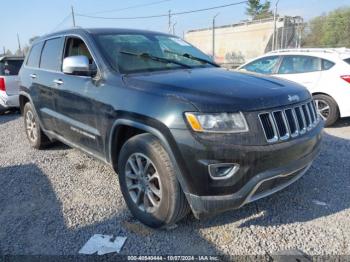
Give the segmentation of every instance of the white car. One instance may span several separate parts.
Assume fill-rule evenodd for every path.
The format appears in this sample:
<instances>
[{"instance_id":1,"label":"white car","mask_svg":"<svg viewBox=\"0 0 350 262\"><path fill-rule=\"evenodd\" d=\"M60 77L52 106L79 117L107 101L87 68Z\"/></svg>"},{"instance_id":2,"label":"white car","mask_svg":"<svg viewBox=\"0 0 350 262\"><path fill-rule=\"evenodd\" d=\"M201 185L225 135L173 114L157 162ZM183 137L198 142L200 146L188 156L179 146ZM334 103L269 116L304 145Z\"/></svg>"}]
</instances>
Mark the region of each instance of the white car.
<instances>
[{"instance_id":1,"label":"white car","mask_svg":"<svg viewBox=\"0 0 350 262\"><path fill-rule=\"evenodd\" d=\"M23 57L18 57L4 56L0 58L0 114L12 108L19 108L19 87L18 74L21 67L24 59Z\"/></svg>"},{"instance_id":2,"label":"white car","mask_svg":"<svg viewBox=\"0 0 350 262\"><path fill-rule=\"evenodd\" d=\"M341 48L335 49L293 49L273 51L255 59L239 67L238 70L253 72L262 74L266 74L286 79L296 82L305 86L313 96L319 112L326 122L326 127L334 124L339 117L350 117L350 49Z\"/></svg>"}]
</instances>

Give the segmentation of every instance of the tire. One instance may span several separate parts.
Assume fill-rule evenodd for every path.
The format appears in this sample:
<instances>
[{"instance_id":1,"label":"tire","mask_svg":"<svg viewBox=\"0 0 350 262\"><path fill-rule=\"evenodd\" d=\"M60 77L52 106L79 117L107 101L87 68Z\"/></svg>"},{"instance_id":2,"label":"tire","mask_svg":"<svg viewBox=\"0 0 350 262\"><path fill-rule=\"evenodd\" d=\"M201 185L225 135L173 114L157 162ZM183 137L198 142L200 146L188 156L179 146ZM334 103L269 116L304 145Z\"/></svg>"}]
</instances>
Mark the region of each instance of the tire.
<instances>
[{"instance_id":1,"label":"tire","mask_svg":"<svg viewBox=\"0 0 350 262\"><path fill-rule=\"evenodd\" d=\"M29 142L32 147L37 149L41 149L50 144L50 141L48 137L43 133L36 115L33 109L31 104L29 102L25 104L23 112L25 130Z\"/></svg>"},{"instance_id":2,"label":"tire","mask_svg":"<svg viewBox=\"0 0 350 262\"><path fill-rule=\"evenodd\" d=\"M317 109L321 116L325 121L325 126L327 127L332 125L339 119L340 115L338 106L336 102L332 97L326 95L322 95L320 94L318 95L314 95L313 97L315 101Z\"/></svg>"},{"instance_id":3,"label":"tire","mask_svg":"<svg viewBox=\"0 0 350 262\"><path fill-rule=\"evenodd\" d=\"M149 134L143 134L132 137L124 144L120 152L118 163L118 169L120 185L121 190L127 205L134 217L146 225L153 228L159 228L163 226L174 224L188 214L190 210L187 200L176 177L174 166L168 154L157 138ZM151 178L147 180L145 175L134 175L140 170L144 170L149 162L146 174ZM134 163L134 170L132 167L131 162ZM147 193L142 194L142 190ZM137 198L138 194L142 197ZM150 199L153 199L154 205ZM140 164L143 168L140 169ZM142 203L137 202L143 202L143 208Z\"/></svg>"}]
</instances>

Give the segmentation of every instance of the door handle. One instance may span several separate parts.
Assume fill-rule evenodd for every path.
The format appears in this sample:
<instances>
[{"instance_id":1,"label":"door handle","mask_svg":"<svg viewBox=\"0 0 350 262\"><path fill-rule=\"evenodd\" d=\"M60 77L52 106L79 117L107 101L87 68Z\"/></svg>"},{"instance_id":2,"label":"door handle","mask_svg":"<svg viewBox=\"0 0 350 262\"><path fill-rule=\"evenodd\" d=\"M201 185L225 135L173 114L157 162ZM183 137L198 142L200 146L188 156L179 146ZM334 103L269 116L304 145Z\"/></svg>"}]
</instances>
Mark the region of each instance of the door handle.
<instances>
[{"instance_id":1,"label":"door handle","mask_svg":"<svg viewBox=\"0 0 350 262\"><path fill-rule=\"evenodd\" d=\"M37 77L37 75L35 74L30 74L30 76L32 79L36 79Z\"/></svg>"},{"instance_id":2,"label":"door handle","mask_svg":"<svg viewBox=\"0 0 350 262\"><path fill-rule=\"evenodd\" d=\"M54 83L58 85L62 85L63 83L64 82L60 79L57 79L53 80Z\"/></svg>"}]
</instances>

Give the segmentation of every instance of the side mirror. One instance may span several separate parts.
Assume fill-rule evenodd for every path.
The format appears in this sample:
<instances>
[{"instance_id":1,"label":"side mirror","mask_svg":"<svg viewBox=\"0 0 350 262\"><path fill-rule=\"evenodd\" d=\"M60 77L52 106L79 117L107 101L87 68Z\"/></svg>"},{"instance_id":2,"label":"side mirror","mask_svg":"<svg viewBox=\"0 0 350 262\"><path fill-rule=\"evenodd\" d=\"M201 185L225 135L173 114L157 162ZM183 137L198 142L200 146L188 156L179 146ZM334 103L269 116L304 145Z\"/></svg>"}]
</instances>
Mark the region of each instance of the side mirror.
<instances>
[{"instance_id":1,"label":"side mirror","mask_svg":"<svg viewBox=\"0 0 350 262\"><path fill-rule=\"evenodd\" d=\"M69 57L66 57L63 61L63 73L68 74L85 75L89 75L91 72L88 58L85 56L73 56Z\"/></svg>"}]
</instances>

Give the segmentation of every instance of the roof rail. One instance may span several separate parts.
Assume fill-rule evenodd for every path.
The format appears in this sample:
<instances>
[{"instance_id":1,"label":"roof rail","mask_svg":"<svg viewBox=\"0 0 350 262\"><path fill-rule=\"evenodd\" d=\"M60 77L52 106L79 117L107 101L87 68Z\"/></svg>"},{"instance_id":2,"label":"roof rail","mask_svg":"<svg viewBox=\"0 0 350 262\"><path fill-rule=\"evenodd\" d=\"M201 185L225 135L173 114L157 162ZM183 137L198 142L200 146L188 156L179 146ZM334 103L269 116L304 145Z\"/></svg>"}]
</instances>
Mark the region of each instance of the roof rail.
<instances>
[{"instance_id":1,"label":"roof rail","mask_svg":"<svg viewBox=\"0 0 350 262\"><path fill-rule=\"evenodd\" d=\"M338 53L336 54L350 53L350 49L346 48L347 47L344 47L340 48L304 48L286 49L282 49L269 52L270 53L277 53L294 52L313 52L332 53Z\"/></svg>"}]
</instances>

